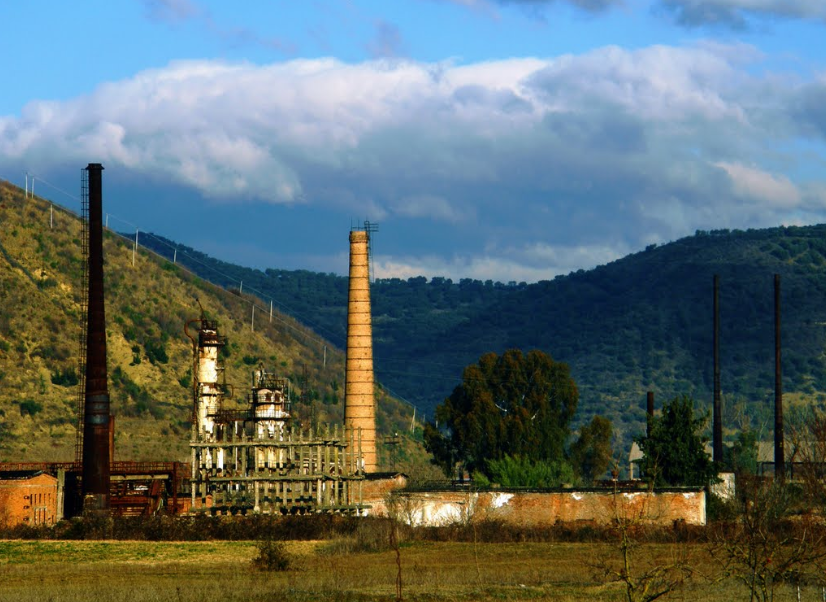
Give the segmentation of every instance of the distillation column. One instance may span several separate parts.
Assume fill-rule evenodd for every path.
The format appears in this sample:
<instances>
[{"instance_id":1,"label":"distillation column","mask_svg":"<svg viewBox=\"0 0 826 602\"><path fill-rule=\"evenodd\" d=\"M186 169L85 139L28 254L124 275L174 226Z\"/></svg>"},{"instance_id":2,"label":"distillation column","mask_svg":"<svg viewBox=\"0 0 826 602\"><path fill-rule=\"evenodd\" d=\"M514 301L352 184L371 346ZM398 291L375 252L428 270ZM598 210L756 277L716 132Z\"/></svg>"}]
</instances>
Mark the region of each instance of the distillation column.
<instances>
[{"instance_id":1,"label":"distillation column","mask_svg":"<svg viewBox=\"0 0 826 602\"><path fill-rule=\"evenodd\" d=\"M369 264L368 253L369 231L355 230L350 232L350 255L345 396L345 425L355 430L357 438L360 429L361 446L365 472L375 472L377 467L374 386L372 343L371 311L369 285Z\"/></svg>"}]
</instances>

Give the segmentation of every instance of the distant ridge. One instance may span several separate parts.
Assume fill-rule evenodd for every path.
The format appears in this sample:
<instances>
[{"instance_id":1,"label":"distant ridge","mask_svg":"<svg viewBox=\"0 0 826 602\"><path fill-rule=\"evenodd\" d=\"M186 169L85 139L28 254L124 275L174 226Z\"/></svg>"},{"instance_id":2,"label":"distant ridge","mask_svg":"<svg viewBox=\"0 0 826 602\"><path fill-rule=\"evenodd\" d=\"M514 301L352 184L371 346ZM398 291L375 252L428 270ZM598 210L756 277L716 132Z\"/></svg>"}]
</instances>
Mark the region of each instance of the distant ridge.
<instances>
[{"instance_id":1,"label":"distant ridge","mask_svg":"<svg viewBox=\"0 0 826 602\"><path fill-rule=\"evenodd\" d=\"M542 349L570 364L581 393L579 420L598 412L612 417L625 438L642 430L645 391L654 390L659 403L683 392L693 395L702 408L711 402L712 277L720 273L722 386L724 394L724 420L728 426L749 421L758 428L768 423L773 383L772 278L775 272L782 276L784 387L792 401L825 401L826 393L826 225L740 231L699 231L693 236L640 251L606 265L530 285L433 278L378 279L373 288L376 369L380 379L395 392L431 411L458 384L462 368L488 350L500 353L510 347ZM240 280L337 344L343 343L345 328L346 278L300 270L254 270L222 262L168 240L155 249L162 254L178 247L178 261L197 258L189 268L224 287ZM225 275L223 280L209 273L213 269Z\"/></svg>"}]
</instances>

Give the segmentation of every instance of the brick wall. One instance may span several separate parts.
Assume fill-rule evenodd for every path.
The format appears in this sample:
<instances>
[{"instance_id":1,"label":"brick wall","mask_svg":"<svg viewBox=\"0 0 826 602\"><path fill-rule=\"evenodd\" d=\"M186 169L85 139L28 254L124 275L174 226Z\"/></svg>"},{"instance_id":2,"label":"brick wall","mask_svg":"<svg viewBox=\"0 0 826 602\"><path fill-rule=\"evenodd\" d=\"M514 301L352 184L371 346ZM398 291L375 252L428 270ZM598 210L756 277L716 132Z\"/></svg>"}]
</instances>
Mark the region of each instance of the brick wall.
<instances>
[{"instance_id":1,"label":"brick wall","mask_svg":"<svg viewBox=\"0 0 826 602\"><path fill-rule=\"evenodd\" d=\"M48 474L39 474L28 477L5 478L0 475L0 525L13 526L21 524L32 525L50 525L54 524L58 515L58 479Z\"/></svg>"},{"instance_id":2,"label":"brick wall","mask_svg":"<svg viewBox=\"0 0 826 602\"><path fill-rule=\"evenodd\" d=\"M675 521L683 521L688 524L702 525L706 523L705 493L701 490L671 491L630 491L614 493L610 491L571 491L558 492L458 492L454 491L412 492L399 491L395 495L396 512L407 524L436 526L469 521L490 519L523 526L543 526L561 523L593 522L599 524L609 524L618 517L638 520L650 524L670 525ZM371 514L382 515L388 511L382 502L364 499L373 505Z\"/></svg>"}]
</instances>

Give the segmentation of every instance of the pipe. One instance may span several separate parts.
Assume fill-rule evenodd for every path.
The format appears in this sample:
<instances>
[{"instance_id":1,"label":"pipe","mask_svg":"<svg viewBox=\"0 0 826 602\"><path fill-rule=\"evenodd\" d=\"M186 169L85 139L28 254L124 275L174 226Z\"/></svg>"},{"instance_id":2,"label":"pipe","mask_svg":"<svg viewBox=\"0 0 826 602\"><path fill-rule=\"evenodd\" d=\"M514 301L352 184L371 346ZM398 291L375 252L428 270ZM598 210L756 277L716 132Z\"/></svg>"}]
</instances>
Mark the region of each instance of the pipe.
<instances>
[{"instance_id":1,"label":"pipe","mask_svg":"<svg viewBox=\"0 0 826 602\"><path fill-rule=\"evenodd\" d=\"M89 230L87 347L84 414L82 488L84 499L84 511L99 511L109 509L110 479L110 450L109 446L110 404L107 379L107 360L102 239L103 235L102 210L102 165L91 163L86 168L88 175L89 213Z\"/></svg>"},{"instance_id":2,"label":"pipe","mask_svg":"<svg viewBox=\"0 0 826 602\"><path fill-rule=\"evenodd\" d=\"M651 432L654 415L654 391L647 391L647 400L646 423L646 437L649 438L651 437Z\"/></svg>"},{"instance_id":3,"label":"pipe","mask_svg":"<svg viewBox=\"0 0 826 602\"><path fill-rule=\"evenodd\" d=\"M781 290L779 274L775 274L774 278L775 340L775 451L775 478L784 481L785 475L784 432L781 357L781 315L780 294Z\"/></svg>"},{"instance_id":4,"label":"pipe","mask_svg":"<svg viewBox=\"0 0 826 602\"><path fill-rule=\"evenodd\" d=\"M719 465L723 462L722 416L721 397L720 358L719 348L720 336L719 293L719 275L715 274L713 278L713 379L713 461Z\"/></svg>"}]
</instances>

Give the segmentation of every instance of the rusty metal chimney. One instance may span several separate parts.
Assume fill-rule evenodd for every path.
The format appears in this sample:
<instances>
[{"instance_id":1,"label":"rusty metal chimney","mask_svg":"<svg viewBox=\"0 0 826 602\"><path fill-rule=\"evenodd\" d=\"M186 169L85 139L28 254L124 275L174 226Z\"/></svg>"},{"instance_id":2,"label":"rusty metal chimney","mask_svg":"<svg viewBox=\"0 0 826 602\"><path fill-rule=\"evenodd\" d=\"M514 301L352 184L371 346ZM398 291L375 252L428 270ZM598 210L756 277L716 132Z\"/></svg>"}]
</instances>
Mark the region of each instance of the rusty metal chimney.
<instances>
[{"instance_id":1,"label":"rusty metal chimney","mask_svg":"<svg viewBox=\"0 0 826 602\"><path fill-rule=\"evenodd\" d=\"M775 344L775 446L774 455L776 479L784 480L785 475L784 432L783 413L783 404L781 358L781 335L780 274L774 274Z\"/></svg>"},{"instance_id":2,"label":"rusty metal chimney","mask_svg":"<svg viewBox=\"0 0 826 602\"><path fill-rule=\"evenodd\" d=\"M109 506L110 472L110 400L108 390L103 264L102 164L90 163L87 167L89 211L89 230L87 347L83 433L83 451L82 486L84 511L106 510Z\"/></svg>"},{"instance_id":3,"label":"rusty metal chimney","mask_svg":"<svg viewBox=\"0 0 826 602\"><path fill-rule=\"evenodd\" d=\"M345 425L361 433L361 446L365 472L375 472L377 467L373 360L371 314L369 283L369 254L368 247L370 235L369 229L365 230L354 230L350 232L350 253L345 398Z\"/></svg>"},{"instance_id":4,"label":"rusty metal chimney","mask_svg":"<svg viewBox=\"0 0 826 602\"><path fill-rule=\"evenodd\" d=\"M719 352L720 332L719 299L719 275L715 274L713 278L713 388L713 461L719 464L723 462L722 414L721 397L720 356Z\"/></svg>"}]
</instances>

